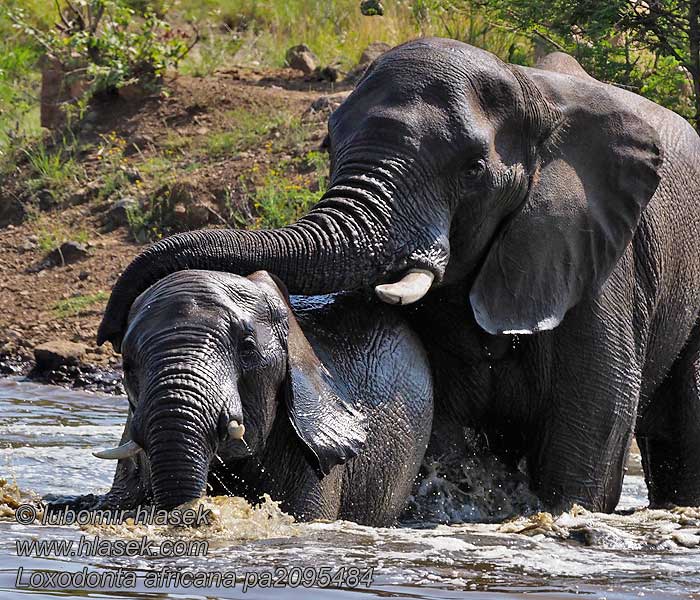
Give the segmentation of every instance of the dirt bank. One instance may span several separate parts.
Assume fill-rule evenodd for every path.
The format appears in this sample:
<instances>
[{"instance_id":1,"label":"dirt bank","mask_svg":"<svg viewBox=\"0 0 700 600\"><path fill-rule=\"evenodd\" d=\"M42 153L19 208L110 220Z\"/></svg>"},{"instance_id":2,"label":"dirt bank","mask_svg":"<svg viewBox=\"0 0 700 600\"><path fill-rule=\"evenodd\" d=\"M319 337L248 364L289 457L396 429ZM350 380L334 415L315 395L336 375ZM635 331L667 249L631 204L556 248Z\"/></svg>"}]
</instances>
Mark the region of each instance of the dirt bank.
<instances>
[{"instance_id":1,"label":"dirt bank","mask_svg":"<svg viewBox=\"0 0 700 600\"><path fill-rule=\"evenodd\" d=\"M270 226L295 214L283 194L313 194L322 183L318 148L324 136L327 116L344 91L328 83L301 78L296 72L284 70L269 72L235 69L204 79L182 77L169 81L161 92L136 98L117 97L93 106L72 134L70 157L71 175L62 179L38 169L30 154L0 186L0 205L18 205L23 213L12 224L0 230L0 359L4 373L31 368L37 345L65 341L79 344L75 365L89 372L91 364L102 369L119 369L120 359L109 346L97 347L94 338L111 288L124 268L151 240L174 231L197 227ZM78 259L71 263L55 250L67 241L76 242ZM47 146L49 154L67 141L63 140ZM118 212L133 205L128 215Z\"/></svg>"}]
</instances>

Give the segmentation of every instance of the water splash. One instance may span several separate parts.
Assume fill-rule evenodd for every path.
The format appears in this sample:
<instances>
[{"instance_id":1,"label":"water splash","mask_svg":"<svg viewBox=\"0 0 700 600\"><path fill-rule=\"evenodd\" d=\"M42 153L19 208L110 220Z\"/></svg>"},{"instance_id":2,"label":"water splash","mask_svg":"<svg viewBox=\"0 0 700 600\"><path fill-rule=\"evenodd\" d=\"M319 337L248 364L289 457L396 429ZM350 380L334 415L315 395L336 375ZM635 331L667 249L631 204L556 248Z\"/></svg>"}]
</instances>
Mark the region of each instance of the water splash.
<instances>
[{"instance_id":1,"label":"water splash","mask_svg":"<svg viewBox=\"0 0 700 600\"><path fill-rule=\"evenodd\" d=\"M497 532L507 534L518 534L541 540L548 538L591 546L617 550L637 549L679 551L679 549L700 548L700 507L681 507L670 510L664 510L643 508L624 515L591 512L575 504L569 511L556 515L546 512L540 512L534 515L514 519L499 526Z\"/></svg>"},{"instance_id":2,"label":"water splash","mask_svg":"<svg viewBox=\"0 0 700 600\"><path fill-rule=\"evenodd\" d=\"M403 519L409 522L422 521L445 523L500 522L516 515L529 514L541 509L540 501L530 490L524 462L515 469L507 465L486 448L480 446L475 433L468 431L464 437L469 451L457 450L437 457L426 456Z\"/></svg>"},{"instance_id":3,"label":"water splash","mask_svg":"<svg viewBox=\"0 0 700 600\"><path fill-rule=\"evenodd\" d=\"M21 504L31 504L38 508L37 514L40 518L43 511L40 496L31 490L24 490L19 487L16 481L10 481L0 477L0 520L14 521L15 515L15 511Z\"/></svg>"},{"instance_id":4,"label":"water splash","mask_svg":"<svg viewBox=\"0 0 700 600\"><path fill-rule=\"evenodd\" d=\"M219 541L245 541L297 536L300 530L293 517L283 512L278 503L265 494L261 503L257 505L250 504L244 498L227 496L203 497L184 504L178 508L198 510L200 506L210 511L209 524L198 527L178 527L136 524L132 518L127 519L124 523L116 525L89 525L82 528L90 533L131 538L146 536L150 539L159 540L175 537L198 538L210 538Z\"/></svg>"}]
</instances>

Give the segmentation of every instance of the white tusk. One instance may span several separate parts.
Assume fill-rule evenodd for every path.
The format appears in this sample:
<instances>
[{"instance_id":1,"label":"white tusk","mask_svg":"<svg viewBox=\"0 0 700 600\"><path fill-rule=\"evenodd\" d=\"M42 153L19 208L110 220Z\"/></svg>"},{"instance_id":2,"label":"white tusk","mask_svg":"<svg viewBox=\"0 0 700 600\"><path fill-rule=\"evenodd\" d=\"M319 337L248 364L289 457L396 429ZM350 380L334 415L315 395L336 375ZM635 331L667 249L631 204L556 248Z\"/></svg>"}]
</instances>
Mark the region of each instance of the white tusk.
<instances>
[{"instance_id":1,"label":"white tusk","mask_svg":"<svg viewBox=\"0 0 700 600\"><path fill-rule=\"evenodd\" d=\"M229 434L232 439L237 440L242 440L244 436L245 432L245 425L241 424L234 420L233 420L228 423L227 429Z\"/></svg>"},{"instance_id":2,"label":"white tusk","mask_svg":"<svg viewBox=\"0 0 700 600\"><path fill-rule=\"evenodd\" d=\"M395 283L379 285L375 287L375 292L381 300L389 304L397 304L402 305L414 303L419 300L429 291L434 279L434 274L430 271L419 269L414 269L407 272L401 280Z\"/></svg>"},{"instance_id":3,"label":"white tusk","mask_svg":"<svg viewBox=\"0 0 700 600\"><path fill-rule=\"evenodd\" d=\"M93 452L93 455L98 458L105 459L121 459L133 457L143 450L137 443L132 440L130 440L125 443L115 448L106 449L101 451Z\"/></svg>"}]
</instances>

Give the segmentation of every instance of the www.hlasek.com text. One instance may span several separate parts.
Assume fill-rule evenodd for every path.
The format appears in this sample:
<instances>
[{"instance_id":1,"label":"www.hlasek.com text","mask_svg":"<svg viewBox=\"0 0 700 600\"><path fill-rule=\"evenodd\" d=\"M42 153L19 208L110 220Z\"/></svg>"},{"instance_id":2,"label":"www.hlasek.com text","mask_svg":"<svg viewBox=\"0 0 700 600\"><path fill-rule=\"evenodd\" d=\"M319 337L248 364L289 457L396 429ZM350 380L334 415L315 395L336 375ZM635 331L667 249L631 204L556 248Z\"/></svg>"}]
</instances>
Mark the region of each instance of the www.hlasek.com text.
<instances>
[{"instance_id":1,"label":"www.hlasek.com text","mask_svg":"<svg viewBox=\"0 0 700 600\"><path fill-rule=\"evenodd\" d=\"M83 534L79 540L16 540L17 555L21 557L86 557L90 556L103 557L190 557L207 556L209 548L208 540L184 539L166 539L156 542L143 535L140 539L106 539L99 536L89 537Z\"/></svg>"}]
</instances>

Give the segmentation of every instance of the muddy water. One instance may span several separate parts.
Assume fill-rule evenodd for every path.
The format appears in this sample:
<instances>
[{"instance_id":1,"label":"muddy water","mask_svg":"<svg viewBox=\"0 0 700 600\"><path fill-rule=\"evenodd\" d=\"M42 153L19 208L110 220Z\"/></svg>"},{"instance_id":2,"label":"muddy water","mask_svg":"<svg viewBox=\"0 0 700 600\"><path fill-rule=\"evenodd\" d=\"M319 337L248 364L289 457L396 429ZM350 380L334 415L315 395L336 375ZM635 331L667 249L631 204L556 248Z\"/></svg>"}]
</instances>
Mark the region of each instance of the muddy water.
<instances>
[{"instance_id":1,"label":"muddy water","mask_svg":"<svg viewBox=\"0 0 700 600\"><path fill-rule=\"evenodd\" d=\"M0 381L0 476L8 481L0 490L5 506L0 501L0 598L83 597L184 598L307 598L311 597L518 598L534 594L543 598L563 598L581 594L592 598L700 598L700 510L646 511L646 492L636 456L632 458L618 515L599 515L576 509L559 516L544 514L503 524L434 525L377 529L344 522L296 524L270 501L254 509L238 499L219 498L202 500L213 511L210 525L195 530L158 526L75 526L19 525L10 507L48 493L73 494L107 490L114 464L91 457L91 449L114 444L122 431L126 402L121 398L76 392L7 379ZM19 557L16 540L78 540L81 536L138 541L145 536L157 546L165 540L205 540L208 544L206 556L173 558L137 556L128 559L113 556ZM67 584L66 590L16 589L17 572L21 566L25 584L30 573L38 570L107 572L121 569L138 577L101 592ZM170 584L149 588L156 573L187 572L236 572L236 587L214 588L200 580L201 587L177 588ZM341 587L303 587L325 568ZM266 574L288 580L285 588L255 587L254 575L261 579ZM353 567L363 579L360 584L348 578ZM244 577L249 577L249 588L243 593Z\"/></svg>"}]
</instances>

